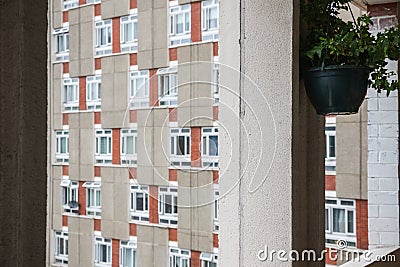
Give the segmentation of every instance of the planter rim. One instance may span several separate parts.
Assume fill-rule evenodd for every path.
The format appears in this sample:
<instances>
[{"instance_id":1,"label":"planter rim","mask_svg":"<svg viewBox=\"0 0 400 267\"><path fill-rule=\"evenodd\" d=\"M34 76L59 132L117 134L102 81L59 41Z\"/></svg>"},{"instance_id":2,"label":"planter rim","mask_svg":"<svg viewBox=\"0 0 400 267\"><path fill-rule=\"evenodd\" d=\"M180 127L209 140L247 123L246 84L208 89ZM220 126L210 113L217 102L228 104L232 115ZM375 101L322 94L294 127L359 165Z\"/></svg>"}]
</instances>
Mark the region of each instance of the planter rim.
<instances>
[{"instance_id":1,"label":"planter rim","mask_svg":"<svg viewBox=\"0 0 400 267\"><path fill-rule=\"evenodd\" d=\"M331 70L346 69L360 69L367 70L369 73L371 70L371 68L365 66L355 65L328 65L323 67L318 67L310 68L306 71L311 72L315 72L327 70Z\"/></svg>"}]
</instances>

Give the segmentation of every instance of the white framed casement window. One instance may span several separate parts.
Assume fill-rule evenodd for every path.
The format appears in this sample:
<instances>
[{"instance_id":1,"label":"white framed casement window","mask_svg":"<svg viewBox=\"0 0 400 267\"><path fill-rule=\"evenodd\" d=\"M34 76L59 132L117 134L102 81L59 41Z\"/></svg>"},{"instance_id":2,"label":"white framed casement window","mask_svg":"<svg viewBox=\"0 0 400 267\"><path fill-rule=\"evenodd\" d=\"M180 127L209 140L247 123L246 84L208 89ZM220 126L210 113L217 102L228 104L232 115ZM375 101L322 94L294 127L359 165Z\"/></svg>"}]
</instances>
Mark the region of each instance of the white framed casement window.
<instances>
[{"instance_id":1,"label":"white framed casement window","mask_svg":"<svg viewBox=\"0 0 400 267\"><path fill-rule=\"evenodd\" d=\"M111 164L112 162L112 130L95 129L95 157L96 163L101 164Z\"/></svg>"},{"instance_id":2,"label":"white framed casement window","mask_svg":"<svg viewBox=\"0 0 400 267\"><path fill-rule=\"evenodd\" d=\"M108 20L104 20L98 21L95 22L96 40L95 47L96 55L104 55L111 54L112 52L112 21L113 20L109 19Z\"/></svg>"},{"instance_id":3,"label":"white framed casement window","mask_svg":"<svg viewBox=\"0 0 400 267\"><path fill-rule=\"evenodd\" d=\"M336 174L336 125L334 124L327 124L325 128L326 142L325 164L325 169L326 173L331 174Z\"/></svg>"},{"instance_id":4,"label":"white framed casement window","mask_svg":"<svg viewBox=\"0 0 400 267\"><path fill-rule=\"evenodd\" d=\"M63 4L64 10L66 10L79 6L79 0L63 0Z\"/></svg>"},{"instance_id":5,"label":"white framed casement window","mask_svg":"<svg viewBox=\"0 0 400 267\"><path fill-rule=\"evenodd\" d=\"M102 237L97 237L96 235L95 240L95 266L98 267L102 267L109 266L111 267L112 261L112 255L111 251L112 244L111 239L107 239Z\"/></svg>"},{"instance_id":6,"label":"white framed casement window","mask_svg":"<svg viewBox=\"0 0 400 267\"><path fill-rule=\"evenodd\" d=\"M178 97L178 84L177 67L168 67L170 68L160 69L157 71L159 88L159 98L160 106L172 106L177 105Z\"/></svg>"},{"instance_id":7,"label":"white framed casement window","mask_svg":"<svg viewBox=\"0 0 400 267\"><path fill-rule=\"evenodd\" d=\"M191 40L191 4L186 4L184 5L179 5L170 7L170 36L169 34L170 40L170 46L175 46L185 44L190 44Z\"/></svg>"},{"instance_id":8,"label":"white framed casement window","mask_svg":"<svg viewBox=\"0 0 400 267\"><path fill-rule=\"evenodd\" d=\"M63 79L62 100L64 108L64 111L74 111L79 110L79 79L77 78L65 78L67 79Z\"/></svg>"},{"instance_id":9,"label":"white framed casement window","mask_svg":"<svg viewBox=\"0 0 400 267\"><path fill-rule=\"evenodd\" d=\"M97 75L95 76L87 76L86 79L86 95L87 109L90 110L100 110L101 108L101 75Z\"/></svg>"},{"instance_id":10,"label":"white framed casement window","mask_svg":"<svg viewBox=\"0 0 400 267\"><path fill-rule=\"evenodd\" d=\"M177 188L165 187L159 187L159 197L158 201L159 207L159 223L162 224L177 225L178 221L178 190Z\"/></svg>"},{"instance_id":11,"label":"white framed casement window","mask_svg":"<svg viewBox=\"0 0 400 267\"><path fill-rule=\"evenodd\" d=\"M129 89L130 105L132 108L143 107L148 107L149 105L149 71L147 70L144 70L140 71L131 71L130 74L130 85Z\"/></svg>"},{"instance_id":12,"label":"white framed casement window","mask_svg":"<svg viewBox=\"0 0 400 267\"><path fill-rule=\"evenodd\" d=\"M92 4L99 3L102 1L100 0L86 0L87 5L88 4Z\"/></svg>"},{"instance_id":13,"label":"white framed casement window","mask_svg":"<svg viewBox=\"0 0 400 267\"><path fill-rule=\"evenodd\" d=\"M356 247L356 210L355 201L348 199L326 198L325 203L325 227L326 237L327 243L335 244L339 240L343 240L347 241L349 247Z\"/></svg>"},{"instance_id":14,"label":"white framed casement window","mask_svg":"<svg viewBox=\"0 0 400 267\"><path fill-rule=\"evenodd\" d=\"M101 183L99 182L85 182L82 186L86 188L86 215L98 217L101 216Z\"/></svg>"},{"instance_id":15,"label":"white framed casement window","mask_svg":"<svg viewBox=\"0 0 400 267\"><path fill-rule=\"evenodd\" d=\"M132 241L120 241L120 267L137 267L137 251L136 253L137 247L137 243Z\"/></svg>"},{"instance_id":16,"label":"white framed casement window","mask_svg":"<svg viewBox=\"0 0 400 267\"><path fill-rule=\"evenodd\" d=\"M170 247L169 254L169 267L190 267L190 260L191 254L190 250L186 250L177 248L174 248Z\"/></svg>"},{"instance_id":17,"label":"white framed casement window","mask_svg":"<svg viewBox=\"0 0 400 267\"><path fill-rule=\"evenodd\" d=\"M219 0L205 0L207 1L202 1L202 40L205 41L218 41L219 37Z\"/></svg>"},{"instance_id":18,"label":"white framed casement window","mask_svg":"<svg viewBox=\"0 0 400 267\"><path fill-rule=\"evenodd\" d=\"M202 163L203 167L213 167L217 168L219 159L218 153L219 129L216 127L205 127L207 128L202 128L202 145L201 143L202 151Z\"/></svg>"},{"instance_id":19,"label":"white framed casement window","mask_svg":"<svg viewBox=\"0 0 400 267\"><path fill-rule=\"evenodd\" d=\"M121 162L122 164L135 165L137 164L137 130L135 129L122 129L121 132Z\"/></svg>"},{"instance_id":20,"label":"white framed casement window","mask_svg":"<svg viewBox=\"0 0 400 267\"><path fill-rule=\"evenodd\" d=\"M219 192L218 190L214 190L214 198L213 215L214 229L215 231L219 231Z\"/></svg>"},{"instance_id":21,"label":"white framed casement window","mask_svg":"<svg viewBox=\"0 0 400 267\"><path fill-rule=\"evenodd\" d=\"M61 191L62 189L61 196L61 201L64 213L70 213L77 214L79 213L78 194L79 183L75 181L66 180L62 180L61 183Z\"/></svg>"},{"instance_id":22,"label":"white framed casement window","mask_svg":"<svg viewBox=\"0 0 400 267\"><path fill-rule=\"evenodd\" d=\"M149 222L149 187L147 186L141 186L135 183L132 183L130 187L130 211L131 219L135 221Z\"/></svg>"},{"instance_id":23,"label":"white framed casement window","mask_svg":"<svg viewBox=\"0 0 400 267\"><path fill-rule=\"evenodd\" d=\"M171 128L170 131L170 138L171 136L170 145L170 161L172 166L181 167L191 167L191 128Z\"/></svg>"},{"instance_id":24,"label":"white framed casement window","mask_svg":"<svg viewBox=\"0 0 400 267\"><path fill-rule=\"evenodd\" d=\"M70 131L66 130L55 131L55 156L56 162L61 163L68 163L69 161L69 132Z\"/></svg>"},{"instance_id":25,"label":"white framed casement window","mask_svg":"<svg viewBox=\"0 0 400 267\"><path fill-rule=\"evenodd\" d=\"M55 234L55 263L62 264L68 264L68 233L66 232L60 231L56 231Z\"/></svg>"},{"instance_id":26,"label":"white framed casement window","mask_svg":"<svg viewBox=\"0 0 400 267\"><path fill-rule=\"evenodd\" d=\"M130 16L125 16L120 18L120 36L121 52L136 52L138 48L138 36L137 19L137 15L128 15Z\"/></svg>"},{"instance_id":27,"label":"white framed casement window","mask_svg":"<svg viewBox=\"0 0 400 267\"><path fill-rule=\"evenodd\" d=\"M220 64L218 63L214 63L213 74L213 91L214 103L217 104L219 103L219 74Z\"/></svg>"},{"instance_id":28,"label":"white framed casement window","mask_svg":"<svg viewBox=\"0 0 400 267\"><path fill-rule=\"evenodd\" d=\"M53 30L53 34L55 39L55 60L58 61L68 61L69 59L69 30L68 26L63 28Z\"/></svg>"},{"instance_id":29,"label":"white framed casement window","mask_svg":"<svg viewBox=\"0 0 400 267\"><path fill-rule=\"evenodd\" d=\"M202 252L200 255L201 265L201 267L218 267L218 255L216 254L214 254Z\"/></svg>"}]
</instances>

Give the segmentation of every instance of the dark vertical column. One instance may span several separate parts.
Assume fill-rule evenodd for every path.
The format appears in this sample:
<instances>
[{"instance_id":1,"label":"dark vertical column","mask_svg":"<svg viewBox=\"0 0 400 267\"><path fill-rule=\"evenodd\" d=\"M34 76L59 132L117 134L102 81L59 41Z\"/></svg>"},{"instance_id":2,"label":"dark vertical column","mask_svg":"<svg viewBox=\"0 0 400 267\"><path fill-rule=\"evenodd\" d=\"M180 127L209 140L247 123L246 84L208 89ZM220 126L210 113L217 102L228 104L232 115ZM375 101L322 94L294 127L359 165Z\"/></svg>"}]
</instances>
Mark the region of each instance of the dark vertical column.
<instances>
[{"instance_id":1,"label":"dark vertical column","mask_svg":"<svg viewBox=\"0 0 400 267\"><path fill-rule=\"evenodd\" d=\"M33 6L31 1L17 0L12 1L0 0L0 186L0 257L2 266L45 266L46 230L46 156L47 70L47 0L37 0Z\"/></svg>"}]
</instances>

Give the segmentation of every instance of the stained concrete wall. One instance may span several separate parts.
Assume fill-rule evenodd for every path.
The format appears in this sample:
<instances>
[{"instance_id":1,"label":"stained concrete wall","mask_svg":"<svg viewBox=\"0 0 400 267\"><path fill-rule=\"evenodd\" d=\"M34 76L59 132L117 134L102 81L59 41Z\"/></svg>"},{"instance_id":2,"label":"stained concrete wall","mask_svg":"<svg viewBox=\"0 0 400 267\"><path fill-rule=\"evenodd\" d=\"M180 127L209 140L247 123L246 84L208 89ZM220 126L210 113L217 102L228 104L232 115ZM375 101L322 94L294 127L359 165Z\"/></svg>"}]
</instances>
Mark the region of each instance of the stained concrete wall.
<instances>
[{"instance_id":1,"label":"stained concrete wall","mask_svg":"<svg viewBox=\"0 0 400 267\"><path fill-rule=\"evenodd\" d=\"M101 13L102 19L108 19L116 17L124 16L129 15L130 11L130 0L102 0L101 5Z\"/></svg>"},{"instance_id":2,"label":"stained concrete wall","mask_svg":"<svg viewBox=\"0 0 400 267\"><path fill-rule=\"evenodd\" d=\"M152 226L137 225L137 264L139 266L149 266L165 267L169 266L169 258L168 235L168 228L160 228Z\"/></svg>"},{"instance_id":3,"label":"stained concrete wall","mask_svg":"<svg viewBox=\"0 0 400 267\"><path fill-rule=\"evenodd\" d=\"M68 250L69 254L68 261L69 259L68 266L75 267L85 266L89 267L94 266L94 220L91 218L84 218L80 217L70 216L68 219Z\"/></svg>"},{"instance_id":4,"label":"stained concrete wall","mask_svg":"<svg viewBox=\"0 0 400 267\"><path fill-rule=\"evenodd\" d=\"M62 176L62 166L53 166L52 169L52 181L50 185L48 185L52 187L52 199L49 201L52 201L51 205L52 207L52 229L60 231L62 230L62 218L63 208L61 202L61 185L60 187Z\"/></svg>"},{"instance_id":5,"label":"stained concrete wall","mask_svg":"<svg viewBox=\"0 0 400 267\"><path fill-rule=\"evenodd\" d=\"M63 108L62 103L62 99L63 77L63 64L55 64L51 67L53 68L52 74L53 78L53 82L51 90L52 90L52 96L53 96L51 100L52 102L53 111L52 122L52 128L53 130L57 130L62 129L62 114Z\"/></svg>"},{"instance_id":6,"label":"stained concrete wall","mask_svg":"<svg viewBox=\"0 0 400 267\"><path fill-rule=\"evenodd\" d=\"M0 175L1 179L0 194L0 208L1 212L0 221L1 237L0 254L2 266L45 266L46 230L46 150L47 74L47 12L48 2L43 0L36 1L33 6L31 1L16 0L14 1L0 1L0 70L0 123L1 127L0 136Z\"/></svg>"}]
</instances>

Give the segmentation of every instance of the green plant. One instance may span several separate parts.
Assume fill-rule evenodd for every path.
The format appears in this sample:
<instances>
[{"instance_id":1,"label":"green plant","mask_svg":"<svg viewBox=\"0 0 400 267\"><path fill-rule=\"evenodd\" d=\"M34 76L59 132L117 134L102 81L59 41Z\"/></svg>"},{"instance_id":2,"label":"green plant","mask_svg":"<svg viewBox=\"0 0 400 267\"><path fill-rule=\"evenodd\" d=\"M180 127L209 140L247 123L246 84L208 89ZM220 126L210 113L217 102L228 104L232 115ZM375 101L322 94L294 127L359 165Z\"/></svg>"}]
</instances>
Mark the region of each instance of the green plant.
<instances>
[{"instance_id":1,"label":"green plant","mask_svg":"<svg viewBox=\"0 0 400 267\"><path fill-rule=\"evenodd\" d=\"M394 60L398 60L400 56L400 29L397 27L390 28L375 34L370 31L370 27L372 24L371 16L365 15L355 19L349 5L350 0L301 0L302 33L301 40L302 69L313 67L323 67L329 65L352 65L368 67L371 71L371 76L368 84L379 92L386 91L388 96L391 91L399 89L399 82L391 79L396 73L387 70L387 59ZM351 12L354 21L347 22L343 21L338 15L342 12Z\"/></svg>"}]
</instances>

